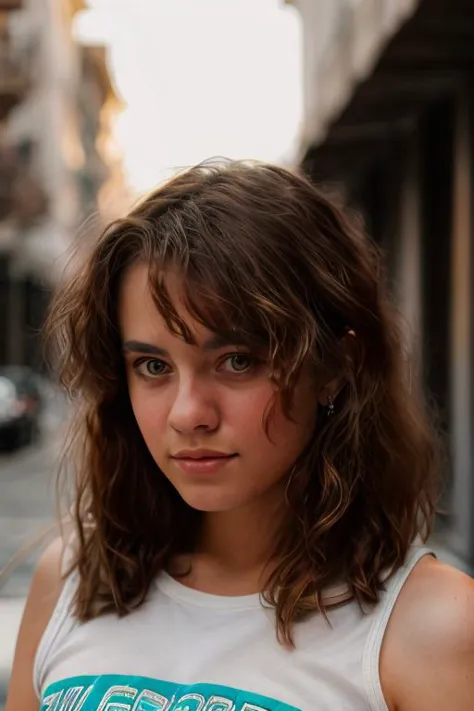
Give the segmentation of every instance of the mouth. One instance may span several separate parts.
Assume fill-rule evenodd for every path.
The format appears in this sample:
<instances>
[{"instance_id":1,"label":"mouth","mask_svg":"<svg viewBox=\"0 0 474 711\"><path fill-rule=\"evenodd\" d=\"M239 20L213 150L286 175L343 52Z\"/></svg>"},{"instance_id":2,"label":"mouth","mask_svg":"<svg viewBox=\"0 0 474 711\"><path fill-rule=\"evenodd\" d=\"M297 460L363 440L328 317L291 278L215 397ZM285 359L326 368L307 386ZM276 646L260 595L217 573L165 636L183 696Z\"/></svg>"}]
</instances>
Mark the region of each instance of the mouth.
<instances>
[{"instance_id":1,"label":"mouth","mask_svg":"<svg viewBox=\"0 0 474 711\"><path fill-rule=\"evenodd\" d=\"M188 473L213 473L221 469L240 455L235 453L229 454L208 450L191 450L179 452L171 457L182 470Z\"/></svg>"}]
</instances>

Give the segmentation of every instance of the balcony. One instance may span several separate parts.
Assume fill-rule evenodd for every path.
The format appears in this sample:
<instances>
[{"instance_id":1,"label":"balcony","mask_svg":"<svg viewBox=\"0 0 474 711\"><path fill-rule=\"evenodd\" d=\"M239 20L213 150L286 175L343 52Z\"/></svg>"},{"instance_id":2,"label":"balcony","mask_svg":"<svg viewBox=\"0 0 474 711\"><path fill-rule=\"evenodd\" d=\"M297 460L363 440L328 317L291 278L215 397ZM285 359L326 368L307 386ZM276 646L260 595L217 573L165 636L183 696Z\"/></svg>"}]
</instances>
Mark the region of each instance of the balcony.
<instances>
[{"instance_id":1,"label":"balcony","mask_svg":"<svg viewBox=\"0 0 474 711\"><path fill-rule=\"evenodd\" d=\"M13 149L2 146L0 148L0 221L10 216L14 209L15 198L14 197L14 185L17 175L17 163L15 153Z\"/></svg>"},{"instance_id":2,"label":"balcony","mask_svg":"<svg viewBox=\"0 0 474 711\"><path fill-rule=\"evenodd\" d=\"M27 227L34 223L44 215L48 207L47 196L39 181L34 169L36 145L32 142L26 141L17 146L0 145L0 220L13 219L19 227Z\"/></svg>"},{"instance_id":3,"label":"balcony","mask_svg":"<svg viewBox=\"0 0 474 711\"><path fill-rule=\"evenodd\" d=\"M28 53L24 52L19 52L13 48L8 38L0 38L0 121L4 119L9 113L24 97L28 87L29 72L27 68Z\"/></svg>"},{"instance_id":4,"label":"balcony","mask_svg":"<svg viewBox=\"0 0 474 711\"><path fill-rule=\"evenodd\" d=\"M24 0L0 0L0 11L4 11L15 10L21 9L23 6Z\"/></svg>"}]
</instances>

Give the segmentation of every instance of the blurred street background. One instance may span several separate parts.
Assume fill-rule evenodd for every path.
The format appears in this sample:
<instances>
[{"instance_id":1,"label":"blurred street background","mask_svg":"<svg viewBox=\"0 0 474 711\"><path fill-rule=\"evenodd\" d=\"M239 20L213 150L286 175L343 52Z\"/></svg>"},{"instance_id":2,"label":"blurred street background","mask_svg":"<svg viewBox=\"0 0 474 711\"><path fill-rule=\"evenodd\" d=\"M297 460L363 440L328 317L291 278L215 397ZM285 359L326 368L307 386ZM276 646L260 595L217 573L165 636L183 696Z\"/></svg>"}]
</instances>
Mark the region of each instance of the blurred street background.
<instances>
[{"instance_id":1,"label":"blurred street background","mask_svg":"<svg viewBox=\"0 0 474 711\"><path fill-rule=\"evenodd\" d=\"M88 246L106 222L125 213L135 199L179 168L215 156L260 159L301 166L314 181L328 184L362 214L369 232L385 251L391 287L404 317L406 342L416 358L426 392L438 407L449 448L444 499L447 515L440 519L433 542L441 557L472 574L474 570L474 2L463 0L0 0L0 711L8 678L16 634L38 550L27 551L15 568L10 559L55 520L55 475L70 408L46 371L42 352L40 332L49 299L75 251Z\"/></svg>"}]
</instances>

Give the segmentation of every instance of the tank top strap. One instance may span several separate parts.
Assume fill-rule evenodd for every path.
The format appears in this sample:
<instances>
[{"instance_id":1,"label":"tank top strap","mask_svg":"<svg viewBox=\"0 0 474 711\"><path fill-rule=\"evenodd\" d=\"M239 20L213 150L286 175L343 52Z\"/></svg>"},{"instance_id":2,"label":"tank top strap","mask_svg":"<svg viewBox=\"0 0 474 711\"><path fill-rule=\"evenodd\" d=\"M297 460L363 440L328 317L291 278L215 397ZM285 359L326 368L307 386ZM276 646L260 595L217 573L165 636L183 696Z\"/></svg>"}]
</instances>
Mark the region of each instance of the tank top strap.
<instances>
[{"instance_id":1,"label":"tank top strap","mask_svg":"<svg viewBox=\"0 0 474 711\"><path fill-rule=\"evenodd\" d=\"M65 580L52 614L39 643L34 660L33 671L33 683L36 694L40 699L42 685L46 664L54 650L77 624L73 612L73 602L78 583L78 573L74 570ZM64 575L71 561L72 551L71 544L65 546L61 566L61 571Z\"/></svg>"},{"instance_id":2,"label":"tank top strap","mask_svg":"<svg viewBox=\"0 0 474 711\"><path fill-rule=\"evenodd\" d=\"M363 663L363 670L364 682L370 711L389 711L382 689L379 670L380 656L383 640L388 623L400 593L407 579L418 562L427 555L436 556L432 549L416 543L411 548L403 566L387 579L378 608L376 610L375 615L364 650Z\"/></svg>"}]
</instances>

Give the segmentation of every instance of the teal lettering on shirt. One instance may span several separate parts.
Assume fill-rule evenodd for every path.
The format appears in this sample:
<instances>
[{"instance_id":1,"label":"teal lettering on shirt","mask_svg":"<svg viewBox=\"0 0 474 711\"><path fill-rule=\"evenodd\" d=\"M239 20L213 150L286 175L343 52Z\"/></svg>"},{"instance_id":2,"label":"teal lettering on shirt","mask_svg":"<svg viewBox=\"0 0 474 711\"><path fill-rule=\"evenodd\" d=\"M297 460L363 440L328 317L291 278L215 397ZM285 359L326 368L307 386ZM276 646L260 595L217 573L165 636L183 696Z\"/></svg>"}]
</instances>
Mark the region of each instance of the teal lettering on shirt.
<instances>
[{"instance_id":1,"label":"teal lettering on shirt","mask_svg":"<svg viewBox=\"0 0 474 711\"><path fill-rule=\"evenodd\" d=\"M102 675L100 676L81 676L55 682L48 687L42 697L41 711L302 711L283 702L246 691L225 686L203 683L191 685L184 685L146 677L118 675Z\"/></svg>"}]
</instances>

